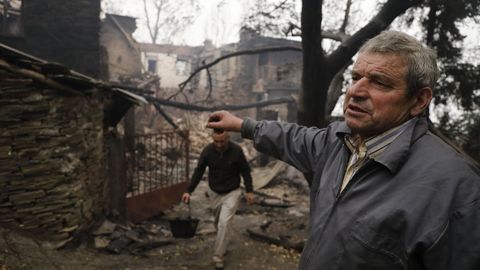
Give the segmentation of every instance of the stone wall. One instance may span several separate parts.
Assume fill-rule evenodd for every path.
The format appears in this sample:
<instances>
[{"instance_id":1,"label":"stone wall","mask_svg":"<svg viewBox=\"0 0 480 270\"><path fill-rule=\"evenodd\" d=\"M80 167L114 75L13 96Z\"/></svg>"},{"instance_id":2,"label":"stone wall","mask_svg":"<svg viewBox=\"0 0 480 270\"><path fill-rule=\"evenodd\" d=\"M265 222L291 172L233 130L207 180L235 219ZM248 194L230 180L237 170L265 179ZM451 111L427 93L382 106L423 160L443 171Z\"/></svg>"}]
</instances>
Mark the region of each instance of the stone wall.
<instances>
[{"instance_id":1,"label":"stone wall","mask_svg":"<svg viewBox=\"0 0 480 270\"><path fill-rule=\"evenodd\" d=\"M100 0L77 0L73 1L59 0L25 1L22 1L22 11L21 18L24 30L24 35L20 38L16 37L0 36L0 41L10 46L51 62L59 62L75 70L90 76L98 77L100 72L100 47L99 43L100 21Z\"/></svg>"},{"instance_id":2,"label":"stone wall","mask_svg":"<svg viewBox=\"0 0 480 270\"><path fill-rule=\"evenodd\" d=\"M45 240L60 243L69 241L75 234L87 228L92 222L95 216L102 213L105 202L106 185L103 134L103 110L102 99L94 96L80 96L64 95L58 91L44 88L27 79L15 78L0 71L0 188L0 226L12 227L31 232Z\"/></svg>"}]
</instances>

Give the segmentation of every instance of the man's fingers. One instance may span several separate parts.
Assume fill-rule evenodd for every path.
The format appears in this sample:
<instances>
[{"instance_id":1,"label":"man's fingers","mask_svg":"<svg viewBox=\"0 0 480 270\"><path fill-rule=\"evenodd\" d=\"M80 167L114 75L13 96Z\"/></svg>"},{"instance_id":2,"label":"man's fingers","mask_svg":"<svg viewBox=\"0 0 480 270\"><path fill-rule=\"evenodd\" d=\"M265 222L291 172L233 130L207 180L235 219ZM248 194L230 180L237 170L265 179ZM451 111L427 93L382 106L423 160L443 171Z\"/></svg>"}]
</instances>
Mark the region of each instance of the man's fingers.
<instances>
[{"instance_id":1,"label":"man's fingers","mask_svg":"<svg viewBox=\"0 0 480 270\"><path fill-rule=\"evenodd\" d=\"M221 116L217 113L214 113L210 115L208 121L209 122L219 122L221 120Z\"/></svg>"},{"instance_id":2,"label":"man's fingers","mask_svg":"<svg viewBox=\"0 0 480 270\"><path fill-rule=\"evenodd\" d=\"M225 112L223 111L216 111L218 112L214 112L211 114L209 116L208 122L217 122L221 121L225 114Z\"/></svg>"},{"instance_id":3,"label":"man's fingers","mask_svg":"<svg viewBox=\"0 0 480 270\"><path fill-rule=\"evenodd\" d=\"M182 197L182 201L187 204L189 203L190 199L190 198L189 194L184 194Z\"/></svg>"}]
</instances>

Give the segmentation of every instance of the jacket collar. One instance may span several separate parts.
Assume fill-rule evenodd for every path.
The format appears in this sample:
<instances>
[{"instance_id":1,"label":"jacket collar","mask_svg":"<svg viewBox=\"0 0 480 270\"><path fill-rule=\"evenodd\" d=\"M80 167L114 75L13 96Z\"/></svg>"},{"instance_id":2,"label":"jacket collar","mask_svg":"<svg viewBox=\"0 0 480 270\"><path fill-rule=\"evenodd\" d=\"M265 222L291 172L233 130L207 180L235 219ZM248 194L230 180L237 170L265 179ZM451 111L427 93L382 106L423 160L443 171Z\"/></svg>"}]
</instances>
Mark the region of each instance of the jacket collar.
<instances>
[{"instance_id":1,"label":"jacket collar","mask_svg":"<svg viewBox=\"0 0 480 270\"><path fill-rule=\"evenodd\" d=\"M405 162L410 152L410 148L413 143L422 136L428 131L428 126L427 119L424 117L413 119L412 124L395 139L382 153L375 157L375 161L383 165L390 170L391 173L396 173ZM347 134L351 134L351 130L348 127L345 122L341 122L335 134L343 141L344 136Z\"/></svg>"}]
</instances>

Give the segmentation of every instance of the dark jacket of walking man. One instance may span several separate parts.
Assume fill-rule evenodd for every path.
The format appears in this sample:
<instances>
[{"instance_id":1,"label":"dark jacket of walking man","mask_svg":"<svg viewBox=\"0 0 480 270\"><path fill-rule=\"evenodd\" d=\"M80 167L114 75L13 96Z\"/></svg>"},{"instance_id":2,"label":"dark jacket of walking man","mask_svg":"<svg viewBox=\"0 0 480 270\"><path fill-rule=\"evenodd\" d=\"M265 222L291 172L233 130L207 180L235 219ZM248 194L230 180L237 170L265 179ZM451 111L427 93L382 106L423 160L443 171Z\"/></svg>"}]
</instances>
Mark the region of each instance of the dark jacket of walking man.
<instances>
[{"instance_id":1,"label":"dark jacket of walking man","mask_svg":"<svg viewBox=\"0 0 480 270\"><path fill-rule=\"evenodd\" d=\"M208 178L208 183L211 190L212 190L211 197L213 204L215 222L214 222L217 232L214 249L213 258L216 268L221 269L224 265L224 254L225 256L232 220L238 206L241 193L240 184L240 176L243 177L246 193L247 204L253 204L253 199L251 169L240 146L230 141L228 131L217 130L212 134L213 142L204 148L199 158L197 166L192 176L190 185L182 197L183 201L188 204L190 200L190 195L195 189L202 177L206 168L209 167Z\"/></svg>"},{"instance_id":2,"label":"dark jacket of walking man","mask_svg":"<svg viewBox=\"0 0 480 270\"><path fill-rule=\"evenodd\" d=\"M257 149L274 156L313 176L311 185L309 237L301 257L299 268L303 270L354 270L358 269L379 270L405 269L414 270L480 270L480 173L478 167L430 132L424 114L432 98L432 93L438 74L435 53L410 36L397 31L385 31L364 44L353 67L351 83L347 89L343 106L345 121L333 123L322 129L305 127L294 124L238 118L225 111L213 113L207 127L241 132L243 137L252 139Z\"/></svg>"}]
</instances>

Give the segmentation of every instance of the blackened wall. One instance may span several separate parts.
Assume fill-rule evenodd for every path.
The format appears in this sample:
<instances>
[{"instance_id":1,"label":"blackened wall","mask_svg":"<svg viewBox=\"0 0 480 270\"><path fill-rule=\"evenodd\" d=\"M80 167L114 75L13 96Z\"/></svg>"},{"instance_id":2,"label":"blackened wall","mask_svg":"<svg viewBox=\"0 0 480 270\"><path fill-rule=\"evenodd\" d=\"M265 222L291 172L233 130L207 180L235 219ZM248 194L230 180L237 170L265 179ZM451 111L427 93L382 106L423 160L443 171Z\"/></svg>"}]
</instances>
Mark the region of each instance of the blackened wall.
<instances>
[{"instance_id":1,"label":"blackened wall","mask_svg":"<svg viewBox=\"0 0 480 270\"><path fill-rule=\"evenodd\" d=\"M8 45L43 59L64 64L72 69L93 77L98 77L100 72L99 31L100 33L100 0L24 0L22 4L22 20L24 31L23 37L14 38L10 37L0 36L0 42L4 43Z\"/></svg>"}]
</instances>

